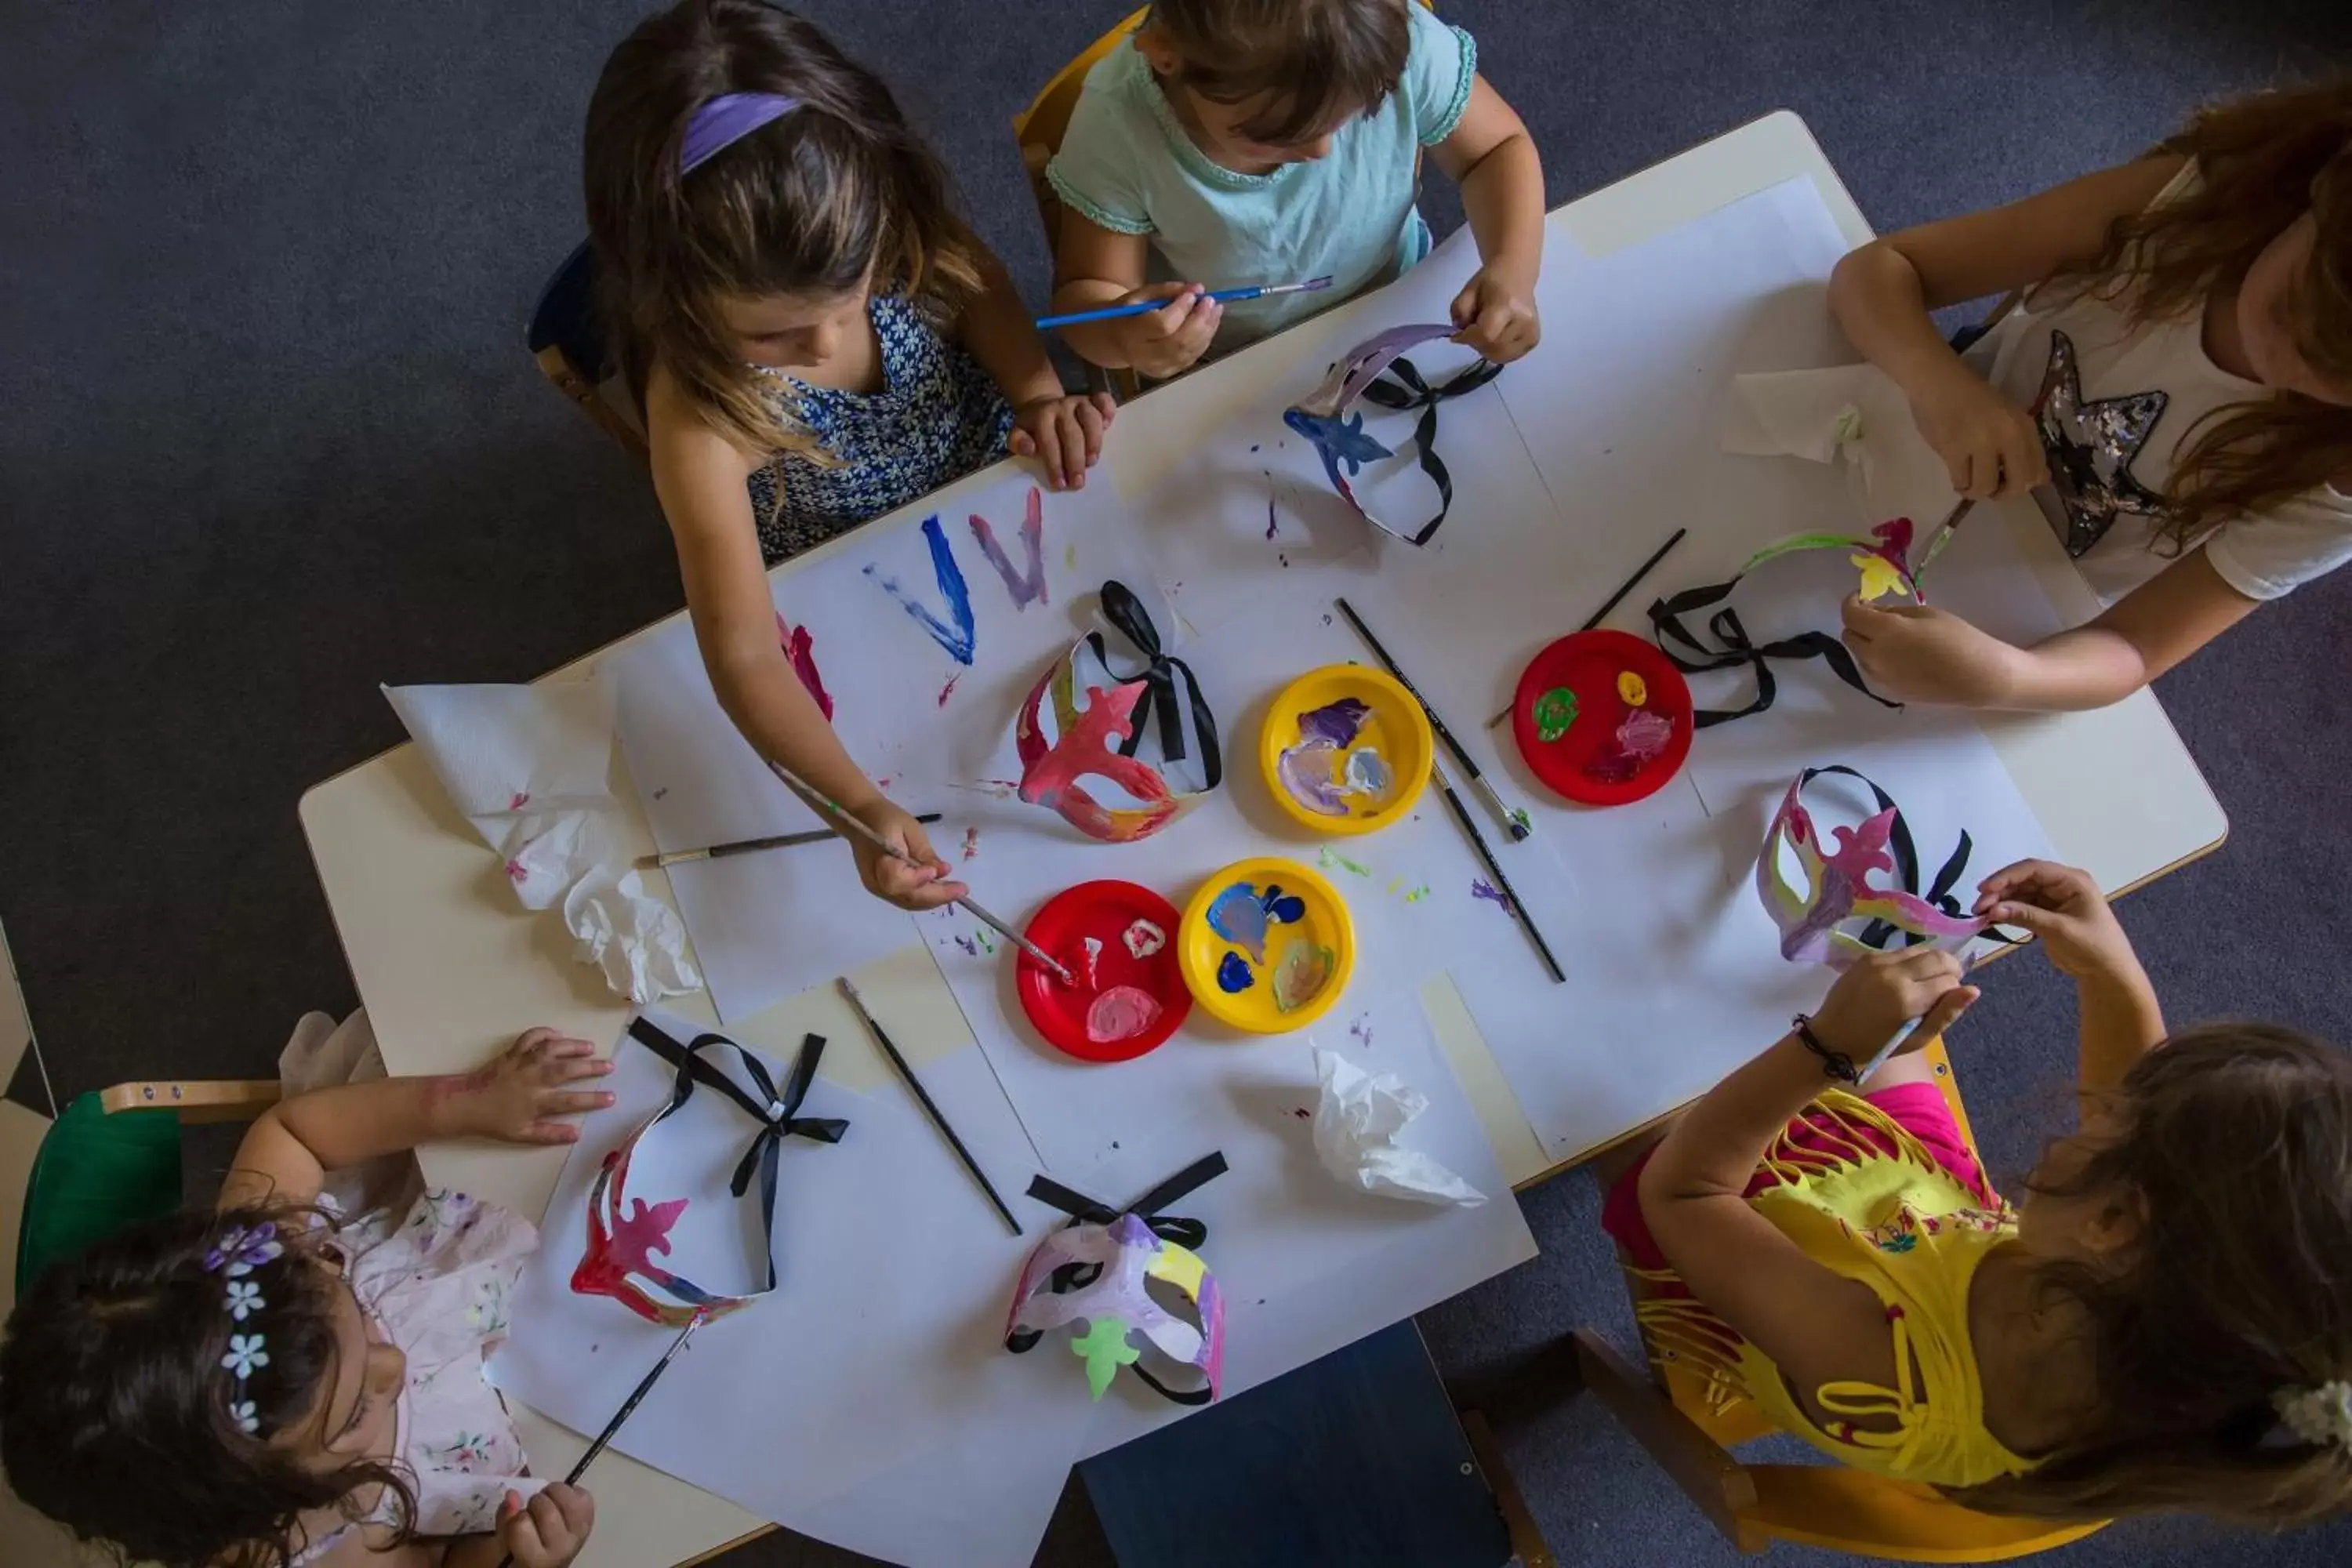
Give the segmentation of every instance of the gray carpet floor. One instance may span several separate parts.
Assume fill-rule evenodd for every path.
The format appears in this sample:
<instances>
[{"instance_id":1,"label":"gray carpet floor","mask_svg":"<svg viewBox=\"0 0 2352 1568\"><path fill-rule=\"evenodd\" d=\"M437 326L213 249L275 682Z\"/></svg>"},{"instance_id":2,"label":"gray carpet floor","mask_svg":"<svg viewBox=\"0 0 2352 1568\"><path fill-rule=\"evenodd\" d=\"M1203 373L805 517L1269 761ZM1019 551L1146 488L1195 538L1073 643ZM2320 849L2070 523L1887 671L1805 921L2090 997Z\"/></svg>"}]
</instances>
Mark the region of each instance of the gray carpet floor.
<instances>
[{"instance_id":1,"label":"gray carpet floor","mask_svg":"<svg viewBox=\"0 0 2352 1568\"><path fill-rule=\"evenodd\" d=\"M236 5L11 5L0 26L0 906L59 1095L139 1075L259 1075L299 1012L356 1002L294 815L302 790L402 738L377 682L524 680L678 605L677 574L644 474L542 385L520 341L537 286L579 234L578 127L601 57L640 11L635 0L420 0L373 9L248 0ZM2018 195L2145 148L2200 99L2352 62L2352 8L2336 0L1584 0L1558 5L1446 0L1539 142L1554 201L1592 189L1774 108L1799 110L1880 229ZM2161 685L2161 696L2232 818L2229 846L2123 906L2177 1019L2263 1014L2352 1041L2352 1001L2340 979L2352 847L2341 828L2352 758L2340 673L2352 653L2352 573L2269 608ZM949 158L977 225L1039 301L1048 269L1006 117L1125 5L810 3L805 9L886 76ZM1706 1564L1732 1555L1591 1400L1570 1400L1506 1432L1509 1458L1563 1563ZM1474 1384L1573 1323L1631 1331L1588 1179L1570 1176L1525 1197L1542 1258L1423 1316L1423 1326L1448 1373ZM2069 994L2039 958L2001 963L1954 1047L1994 1170L2021 1171L2061 1112L2072 1047ZM2116 1526L2058 1554L2067 1564L2313 1564L2352 1559L2352 1525L2263 1539L2178 1520ZM1064 1568L1108 1561L1076 1487L1039 1560ZM839 1563L843 1554L776 1535L728 1559L746 1564ZM1443 233L1460 220L1451 191L1434 192L1430 216Z\"/></svg>"}]
</instances>

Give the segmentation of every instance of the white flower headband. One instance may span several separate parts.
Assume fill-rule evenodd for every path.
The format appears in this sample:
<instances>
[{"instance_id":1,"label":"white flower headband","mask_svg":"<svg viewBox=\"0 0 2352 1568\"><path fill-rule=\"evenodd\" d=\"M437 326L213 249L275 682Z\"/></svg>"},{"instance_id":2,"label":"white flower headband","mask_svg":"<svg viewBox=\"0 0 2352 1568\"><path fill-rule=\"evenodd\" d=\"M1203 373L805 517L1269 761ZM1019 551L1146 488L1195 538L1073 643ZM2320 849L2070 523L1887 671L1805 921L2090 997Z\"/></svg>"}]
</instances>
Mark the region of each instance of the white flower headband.
<instances>
[{"instance_id":1,"label":"white flower headband","mask_svg":"<svg viewBox=\"0 0 2352 1568\"><path fill-rule=\"evenodd\" d=\"M2338 1445L2352 1448L2352 1382L2335 1380L2309 1389L2283 1389L2273 1395L2273 1405L2287 1427L2305 1441L2318 1446Z\"/></svg>"},{"instance_id":2,"label":"white flower headband","mask_svg":"<svg viewBox=\"0 0 2352 1568\"><path fill-rule=\"evenodd\" d=\"M243 1278L282 1255L284 1248L271 1226L232 1226L202 1259L205 1272L223 1274L227 1281L225 1303L234 1323L242 1323L254 1317L267 1305L257 1282ZM220 1365L231 1373L234 1385L227 1411L241 1431L251 1436L258 1433L256 1402L247 1396L248 1382L256 1370L268 1363L264 1336L257 1327L251 1333L232 1332Z\"/></svg>"}]
</instances>

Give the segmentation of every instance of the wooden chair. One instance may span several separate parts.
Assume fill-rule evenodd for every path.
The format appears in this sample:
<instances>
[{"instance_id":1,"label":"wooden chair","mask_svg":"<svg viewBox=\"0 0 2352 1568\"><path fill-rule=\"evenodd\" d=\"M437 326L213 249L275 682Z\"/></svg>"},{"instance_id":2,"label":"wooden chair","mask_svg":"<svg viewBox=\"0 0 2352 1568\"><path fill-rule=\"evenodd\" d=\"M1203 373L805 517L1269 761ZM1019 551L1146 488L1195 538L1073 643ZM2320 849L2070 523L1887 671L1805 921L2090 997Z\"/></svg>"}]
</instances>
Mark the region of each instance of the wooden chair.
<instances>
[{"instance_id":1,"label":"wooden chair","mask_svg":"<svg viewBox=\"0 0 2352 1568\"><path fill-rule=\"evenodd\" d=\"M1672 1363L1654 1360L1648 1376L1638 1372L1606 1341L1589 1329L1570 1334L1575 1373L1650 1453L1730 1542L1745 1552L1759 1552L1777 1540L1899 1561L1931 1563L1991 1563L2024 1556L2072 1542L2102 1528L2102 1522L2073 1523L1990 1515L1962 1507L1927 1486L1888 1479L1839 1465L1746 1464L1729 1448L1775 1430L1749 1400L1721 1407L1709 1405L1705 1378ZM1923 1048L1938 1085L1972 1153L1977 1144L1944 1044L1939 1038Z\"/></svg>"},{"instance_id":2,"label":"wooden chair","mask_svg":"<svg viewBox=\"0 0 2352 1568\"><path fill-rule=\"evenodd\" d=\"M599 427L630 451L643 458L647 452L646 437L621 404L609 395L604 385L616 371L595 310L596 264L589 245L583 241L564 259L544 287L527 327L526 345L550 383Z\"/></svg>"},{"instance_id":3,"label":"wooden chair","mask_svg":"<svg viewBox=\"0 0 2352 1568\"><path fill-rule=\"evenodd\" d=\"M181 1129L184 1125L254 1119L281 1098L278 1083L274 1080L160 1080L126 1083L77 1097L44 1133L26 1183L14 1271L19 1295L51 1261L72 1254L123 1226L173 1212L184 1201Z\"/></svg>"}]
</instances>

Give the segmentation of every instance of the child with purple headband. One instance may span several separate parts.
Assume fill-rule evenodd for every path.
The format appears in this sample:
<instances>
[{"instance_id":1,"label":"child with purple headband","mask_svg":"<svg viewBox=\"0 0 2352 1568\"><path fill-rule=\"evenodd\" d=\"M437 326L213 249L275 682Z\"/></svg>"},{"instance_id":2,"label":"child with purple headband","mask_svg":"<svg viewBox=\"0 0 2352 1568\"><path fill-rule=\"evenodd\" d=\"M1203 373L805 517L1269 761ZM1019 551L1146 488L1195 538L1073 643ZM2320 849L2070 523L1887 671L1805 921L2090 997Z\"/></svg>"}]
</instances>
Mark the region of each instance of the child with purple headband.
<instances>
[{"instance_id":1,"label":"child with purple headband","mask_svg":"<svg viewBox=\"0 0 2352 1568\"><path fill-rule=\"evenodd\" d=\"M214 1209L192 1209L124 1229L47 1266L15 1307L0 1345L0 1459L17 1495L85 1540L110 1542L126 1560L184 1568L565 1568L593 1530L593 1504L584 1489L532 1479L504 1404L484 1378L483 1357L506 1330L508 1296L537 1237L528 1220L456 1193L420 1190L411 1202L347 1217L323 1191L328 1178L426 1142L473 1137L554 1145L578 1137L569 1117L612 1103L593 1082L610 1070L587 1042L533 1028L481 1069L450 1077L380 1079L296 1094L268 1110L247 1131Z\"/></svg>"},{"instance_id":2,"label":"child with purple headband","mask_svg":"<svg viewBox=\"0 0 2352 1568\"><path fill-rule=\"evenodd\" d=\"M716 694L757 752L788 766L914 858L908 864L850 839L868 890L908 908L930 908L962 894L912 816L892 805L844 750L780 648L764 569L1006 455L1036 458L1053 489L1083 485L1115 412L1110 398L1066 395L1007 272L951 207L944 168L907 123L887 89L800 18L755 0L689 0L644 22L610 56L590 103L584 153L589 225L608 320L625 378L646 415L656 493L675 535L688 605Z\"/></svg>"}]
</instances>

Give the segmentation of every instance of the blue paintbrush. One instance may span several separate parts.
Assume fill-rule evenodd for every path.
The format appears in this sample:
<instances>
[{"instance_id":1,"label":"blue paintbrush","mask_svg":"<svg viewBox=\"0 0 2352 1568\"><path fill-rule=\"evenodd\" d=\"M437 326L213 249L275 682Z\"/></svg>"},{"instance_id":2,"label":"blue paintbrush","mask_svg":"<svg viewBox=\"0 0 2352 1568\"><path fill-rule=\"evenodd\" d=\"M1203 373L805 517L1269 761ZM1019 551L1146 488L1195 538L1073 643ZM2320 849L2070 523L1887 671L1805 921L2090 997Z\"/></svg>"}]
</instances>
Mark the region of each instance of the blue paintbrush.
<instances>
[{"instance_id":1,"label":"blue paintbrush","mask_svg":"<svg viewBox=\"0 0 2352 1568\"><path fill-rule=\"evenodd\" d=\"M1038 320L1034 324L1040 330L1130 317L1162 309L1173 301L1165 299L1141 301L1073 313L1048 316ZM1330 287L1333 279L1328 275L1304 281L1270 285L1259 285L1207 291L1202 298L1222 303L1282 294L1319 291Z\"/></svg>"}]
</instances>

